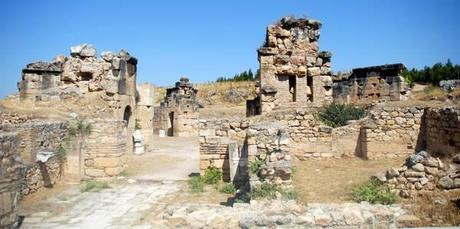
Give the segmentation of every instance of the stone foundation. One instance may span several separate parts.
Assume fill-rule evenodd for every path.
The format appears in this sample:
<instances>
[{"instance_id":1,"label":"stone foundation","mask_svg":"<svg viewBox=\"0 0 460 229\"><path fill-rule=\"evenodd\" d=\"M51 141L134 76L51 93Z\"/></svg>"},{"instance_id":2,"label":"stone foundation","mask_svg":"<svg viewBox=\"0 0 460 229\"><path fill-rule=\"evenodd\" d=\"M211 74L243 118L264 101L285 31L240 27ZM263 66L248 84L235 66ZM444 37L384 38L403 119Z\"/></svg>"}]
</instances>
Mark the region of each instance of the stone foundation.
<instances>
[{"instance_id":1,"label":"stone foundation","mask_svg":"<svg viewBox=\"0 0 460 229\"><path fill-rule=\"evenodd\" d=\"M425 120L426 129L424 130L426 133L426 145L427 151L435 155L442 157L451 156L455 154L460 152L460 109L446 108L440 109L428 108L425 112Z\"/></svg>"}]
</instances>

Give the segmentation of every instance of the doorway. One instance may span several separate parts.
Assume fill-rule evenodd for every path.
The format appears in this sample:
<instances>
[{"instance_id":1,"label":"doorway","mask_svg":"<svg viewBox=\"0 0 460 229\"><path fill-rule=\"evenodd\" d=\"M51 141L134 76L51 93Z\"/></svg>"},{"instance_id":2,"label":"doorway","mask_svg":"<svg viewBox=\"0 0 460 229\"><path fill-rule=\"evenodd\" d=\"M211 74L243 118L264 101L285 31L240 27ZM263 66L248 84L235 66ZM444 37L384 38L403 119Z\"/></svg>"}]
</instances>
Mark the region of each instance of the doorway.
<instances>
[{"instance_id":1,"label":"doorway","mask_svg":"<svg viewBox=\"0 0 460 229\"><path fill-rule=\"evenodd\" d=\"M296 102L296 76L289 76L289 91L291 95L291 102Z\"/></svg>"},{"instance_id":2,"label":"doorway","mask_svg":"<svg viewBox=\"0 0 460 229\"><path fill-rule=\"evenodd\" d=\"M174 112L170 112L169 115L168 130L168 136L174 136Z\"/></svg>"}]
</instances>

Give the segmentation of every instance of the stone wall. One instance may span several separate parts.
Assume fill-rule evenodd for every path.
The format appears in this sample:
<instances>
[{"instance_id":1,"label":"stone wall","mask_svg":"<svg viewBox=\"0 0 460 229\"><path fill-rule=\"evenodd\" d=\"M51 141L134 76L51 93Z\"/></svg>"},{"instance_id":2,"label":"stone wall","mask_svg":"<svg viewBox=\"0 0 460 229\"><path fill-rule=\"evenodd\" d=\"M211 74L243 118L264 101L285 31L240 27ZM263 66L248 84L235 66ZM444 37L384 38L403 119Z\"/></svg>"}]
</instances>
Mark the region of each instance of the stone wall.
<instances>
[{"instance_id":1,"label":"stone wall","mask_svg":"<svg viewBox=\"0 0 460 229\"><path fill-rule=\"evenodd\" d=\"M363 132L361 152L361 156L370 159L385 157L403 156L413 153L415 150L424 148L423 144L424 140L423 132L420 131L422 124L424 109L423 107L388 107L378 108L378 107L370 112L370 120L363 128Z\"/></svg>"},{"instance_id":2,"label":"stone wall","mask_svg":"<svg viewBox=\"0 0 460 229\"><path fill-rule=\"evenodd\" d=\"M244 184L251 180L251 184L255 185L261 182L272 182L285 185L290 184L291 166L291 158L288 145L289 141L288 134L284 126L278 123L260 123L256 125L251 125L249 120L244 119L240 120L200 120L200 170L203 175L205 171L209 166L214 166L222 170L224 175L224 181L231 181L237 184ZM256 160L264 161L257 174L251 174L248 170L248 164Z\"/></svg>"},{"instance_id":3,"label":"stone wall","mask_svg":"<svg viewBox=\"0 0 460 229\"><path fill-rule=\"evenodd\" d=\"M137 85L137 89L139 93L139 97L137 102L135 115L136 117L136 121L139 126L144 139L144 145L147 150L153 149L153 140L154 132L153 128L154 108L154 86L147 83Z\"/></svg>"},{"instance_id":4,"label":"stone wall","mask_svg":"<svg viewBox=\"0 0 460 229\"><path fill-rule=\"evenodd\" d=\"M82 152L84 159L84 178L104 178L115 176L121 173L126 166L124 156L127 151L127 145L126 141L127 135L126 121L110 120L91 120L87 122L91 125L91 132L82 143Z\"/></svg>"},{"instance_id":5,"label":"stone wall","mask_svg":"<svg viewBox=\"0 0 460 229\"><path fill-rule=\"evenodd\" d=\"M16 228L18 221L19 199L20 195L21 183L23 179L23 170L22 161L16 148L19 143L19 139L16 133L0 131L0 228Z\"/></svg>"},{"instance_id":6,"label":"stone wall","mask_svg":"<svg viewBox=\"0 0 460 229\"><path fill-rule=\"evenodd\" d=\"M460 152L460 109L448 108L439 109L429 108L425 110L426 140L426 145L427 151L435 155L442 157L451 156L459 152Z\"/></svg>"},{"instance_id":7,"label":"stone wall","mask_svg":"<svg viewBox=\"0 0 460 229\"><path fill-rule=\"evenodd\" d=\"M355 156L359 150L360 144L360 128L363 122L352 122L352 124L342 127L336 128L332 128L325 125L315 116L318 111L317 109L302 109L292 109L276 112L273 113L274 118L289 128L289 136L292 143L293 154L297 156L300 160L311 158L329 158L333 157L338 158L344 156Z\"/></svg>"},{"instance_id":8,"label":"stone wall","mask_svg":"<svg viewBox=\"0 0 460 229\"><path fill-rule=\"evenodd\" d=\"M18 138L16 148L17 153L22 159L24 166L24 185L22 188L22 194L27 195L36 192L45 188L50 188L55 184L61 181L63 170L62 172L63 165L56 154L63 140L67 134L68 126L66 122L53 120L48 120L33 118L26 115L21 115L13 113L1 113L0 131L15 131ZM40 154L47 154L50 153L50 158L42 163L37 160Z\"/></svg>"}]
</instances>

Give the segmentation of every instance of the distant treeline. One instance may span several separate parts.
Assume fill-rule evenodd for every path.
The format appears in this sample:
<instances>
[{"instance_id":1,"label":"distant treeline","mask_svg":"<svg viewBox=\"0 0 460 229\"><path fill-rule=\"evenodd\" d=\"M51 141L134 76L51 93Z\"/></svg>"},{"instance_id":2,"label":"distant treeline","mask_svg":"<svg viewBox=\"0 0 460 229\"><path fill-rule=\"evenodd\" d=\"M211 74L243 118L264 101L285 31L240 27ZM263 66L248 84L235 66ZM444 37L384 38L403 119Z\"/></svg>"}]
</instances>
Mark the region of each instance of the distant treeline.
<instances>
[{"instance_id":1,"label":"distant treeline","mask_svg":"<svg viewBox=\"0 0 460 229\"><path fill-rule=\"evenodd\" d=\"M436 86L442 80L456 79L460 79L460 65L453 65L449 58L445 64L440 62L435 64L431 67L425 66L423 70L418 70L414 68L410 70L404 70L402 74L403 76L412 87L414 83L429 83Z\"/></svg>"},{"instance_id":2,"label":"distant treeline","mask_svg":"<svg viewBox=\"0 0 460 229\"><path fill-rule=\"evenodd\" d=\"M259 68L254 75L251 69L249 69L249 70L241 72L242 73L236 74L232 77L226 77L222 76L217 78L216 82L226 82L233 81L231 82L242 81L253 81L259 78L260 73Z\"/></svg>"}]
</instances>

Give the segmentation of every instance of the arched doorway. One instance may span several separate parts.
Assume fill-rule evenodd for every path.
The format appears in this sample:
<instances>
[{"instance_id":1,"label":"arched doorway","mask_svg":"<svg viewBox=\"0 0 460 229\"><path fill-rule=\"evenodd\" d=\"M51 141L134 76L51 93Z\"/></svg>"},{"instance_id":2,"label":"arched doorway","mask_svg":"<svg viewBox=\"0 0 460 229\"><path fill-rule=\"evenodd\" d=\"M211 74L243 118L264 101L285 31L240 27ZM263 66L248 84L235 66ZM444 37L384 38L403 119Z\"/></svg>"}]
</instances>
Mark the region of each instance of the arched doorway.
<instances>
[{"instance_id":1,"label":"arched doorway","mask_svg":"<svg viewBox=\"0 0 460 229\"><path fill-rule=\"evenodd\" d=\"M126 121L127 125L128 127L129 125L129 121L131 117L132 113L132 110L130 106L126 106L125 110L124 111L123 120Z\"/></svg>"}]
</instances>

